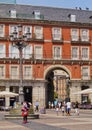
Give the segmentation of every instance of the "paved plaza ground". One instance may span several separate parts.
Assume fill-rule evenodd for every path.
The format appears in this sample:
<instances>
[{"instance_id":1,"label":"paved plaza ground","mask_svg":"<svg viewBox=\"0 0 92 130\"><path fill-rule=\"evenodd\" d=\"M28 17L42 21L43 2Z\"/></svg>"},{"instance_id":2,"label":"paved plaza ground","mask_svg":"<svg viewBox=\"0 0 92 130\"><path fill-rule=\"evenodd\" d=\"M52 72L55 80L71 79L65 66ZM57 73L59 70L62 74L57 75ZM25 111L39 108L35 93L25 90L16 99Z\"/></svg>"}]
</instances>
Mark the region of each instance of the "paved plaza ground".
<instances>
[{"instance_id":1,"label":"paved plaza ground","mask_svg":"<svg viewBox=\"0 0 92 130\"><path fill-rule=\"evenodd\" d=\"M80 110L80 114L79 116L74 114L74 110L72 110L71 116L62 116L61 110L58 115L58 117L54 109L49 109L51 110L46 110L46 114L40 114L40 118L38 119L34 119L28 120L28 123L23 125L22 120L12 119L14 120L5 120L4 118L4 114L7 112L0 112L0 130L92 130L92 110Z\"/></svg>"}]
</instances>

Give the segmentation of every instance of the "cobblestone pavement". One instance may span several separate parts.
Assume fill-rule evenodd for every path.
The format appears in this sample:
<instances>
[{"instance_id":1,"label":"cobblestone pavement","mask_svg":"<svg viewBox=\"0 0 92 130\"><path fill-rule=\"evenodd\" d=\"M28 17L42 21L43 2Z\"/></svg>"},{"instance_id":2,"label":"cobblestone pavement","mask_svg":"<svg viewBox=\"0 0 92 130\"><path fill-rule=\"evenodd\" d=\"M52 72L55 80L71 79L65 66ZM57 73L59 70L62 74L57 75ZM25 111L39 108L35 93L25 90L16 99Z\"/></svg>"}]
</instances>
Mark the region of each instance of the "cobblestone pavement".
<instances>
[{"instance_id":1,"label":"cobblestone pavement","mask_svg":"<svg viewBox=\"0 0 92 130\"><path fill-rule=\"evenodd\" d=\"M46 110L46 114L40 114L40 119L28 120L28 123L26 124L22 124L22 120L6 120L4 119L2 114L0 112L0 130L22 130L20 129L25 130L92 130L92 110L80 110L80 115L78 116L73 113L73 112L72 110L71 116L62 116L61 112L60 111L57 117L57 113L56 115L54 108L53 110Z\"/></svg>"}]
</instances>

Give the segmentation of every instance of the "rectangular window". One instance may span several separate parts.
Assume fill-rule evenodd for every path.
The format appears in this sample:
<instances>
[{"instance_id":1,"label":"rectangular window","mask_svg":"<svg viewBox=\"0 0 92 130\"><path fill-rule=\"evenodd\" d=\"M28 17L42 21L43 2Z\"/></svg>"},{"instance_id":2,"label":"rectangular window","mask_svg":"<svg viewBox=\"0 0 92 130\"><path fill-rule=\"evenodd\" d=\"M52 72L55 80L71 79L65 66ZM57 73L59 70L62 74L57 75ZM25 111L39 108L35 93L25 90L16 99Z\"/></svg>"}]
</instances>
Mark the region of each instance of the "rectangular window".
<instances>
[{"instance_id":1,"label":"rectangular window","mask_svg":"<svg viewBox=\"0 0 92 130\"><path fill-rule=\"evenodd\" d=\"M40 11L37 10L35 11L34 12L35 19L40 19Z\"/></svg>"},{"instance_id":2,"label":"rectangular window","mask_svg":"<svg viewBox=\"0 0 92 130\"><path fill-rule=\"evenodd\" d=\"M78 29L71 29L71 40L74 41L78 41Z\"/></svg>"},{"instance_id":3,"label":"rectangular window","mask_svg":"<svg viewBox=\"0 0 92 130\"><path fill-rule=\"evenodd\" d=\"M17 38L18 36L18 26L16 25L10 25L9 34L12 35L12 33L16 32L17 34Z\"/></svg>"},{"instance_id":4,"label":"rectangular window","mask_svg":"<svg viewBox=\"0 0 92 130\"><path fill-rule=\"evenodd\" d=\"M32 67L30 66L24 66L24 79L32 79Z\"/></svg>"},{"instance_id":5,"label":"rectangular window","mask_svg":"<svg viewBox=\"0 0 92 130\"><path fill-rule=\"evenodd\" d=\"M89 41L89 30L87 29L81 29L81 41Z\"/></svg>"},{"instance_id":6,"label":"rectangular window","mask_svg":"<svg viewBox=\"0 0 92 130\"><path fill-rule=\"evenodd\" d=\"M35 26L34 29L34 34L36 39L43 39L43 28L40 26Z\"/></svg>"},{"instance_id":7,"label":"rectangular window","mask_svg":"<svg viewBox=\"0 0 92 130\"><path fill-rule=\"evenodd\" d=\"M89 48L83 47L82 46L81 55L82 59L84 60L88 60L89 58Z\"/></svg>"},{"instance_id":8,"label":"rectangular window","mask_svg":"<svg viewBox=\"0 0 92 130\"><path fill-rule=\"evenodd\" d=\"M4 44L0 44L0 58L5 58L6 57L6 53L5 46Z\"/></svg>"},{"instance_id":9,"label":"rectangular window","mask_svg":"<svg viewBox=\"0 0 92 130\"><path fill-rule=\"evenodd\" d=\"M18 48L15 47L11 45L9 45L9 57L12 58L19 58L19 52Z\"/></svg>"},{"instance_id":10,"label":"rectangular window","mask_svg":"<svg viewBox=\"0 0 92 130\"><path fill-rule=\"evenodd\" d=\"M11 66L11 71L10 75L11 79L18 79L19 78L18 67L16 66Z\"/></svg>"},{"instance_id":11,"label":"rectangular window","mask_svg":"<svg viewBox=\"0 0 92 130\"><path fill-rule=\"evenodd\" d=\"M79 48L77 47L72 47L72 49L71 53L72 51L71 58L75 60L79 59Z\"/></svg>"},{"instance_id":12,"label":"rectangular window","mask_svg":"<svg viewBox=\"0 0 92 130\"><path fill-rule=\"evenodd\" d=\"M5 26L2 24L0 24L0 37L4 37L4 32L5 34L4 30L5 32Z\"/></svg>"},{"instance_id":13,"label":"rectangular window","mask_svg":"<svg viewBox=\"0 0 92 130\"><path fill-rule=\"evenodd\" d=\"M5 77L5 67L4 66L0 66L0 79L6 78Z\"/></svg>"},{"instance_id":14,"label":"rectangular window","mask_svg":"<svg viewBox=\"0 0 92 130\"><path fill-rule=\"evenodd\" d=\"M83 66L82 69L82 79L87 79L85 80L89 79L89 67L87 66Z\"/></svg>"},{"instance_id":15,"label":"rectangular window","mask_svg":"<svg viewBox=\"0 0 92 130\"><path fill-rule=\"evenodd\" d=\"M23 50L23 58L27 59L32 58L32 46L30 45L28 46L26 46Z\"/></svg>"},{"instance_id":16,"label":"rectangular window","mask_svg":"<svg viewBox=\"0 0 92 130\"><path fill-rule=\"evenodd\" d=\"M61 47L58 46L54 46L53 49L53 58L56 59L61 59Z\"/></svg>"},{"instance_id":17,"label":"rectangular window","mask_svg":"<svg viewBox=\"0 0 92 130\"><path fill-rule=\"evenodd\" d=\"M34 57L37 59L42 59L43 55L43 53L42 46L35 46L34 51Z\"/></svg>"},{"instance_id":18,"label":"rectangular window","mask_svg":"<svg viewBox=\"0 0 92 130\"><path fill-rule=\"evenodd\" d=\"M72 15L71 13L70 18L71 23L72 22L76 22L76 15Z\"/></svg>"},{"instance_id":19,"label":"rectangular window","mask_svg":"<svg viewBox=\"0 0 92 130\"><path fill-rule=\"evenodd\" d=\"M23 26L23 35L27 35L27 33L30 33L30 38L32 38L32 26Z\"/></svg>"},{"instance_id":20,"label":"rectangular window","mask_svg":"<svg viewBox=\"0 0 92 130\"><path fill-rule=\"evenodd\" d=\"M61 40L61 28L52 28L52 36L53 40Z\"/></svg>"}]
</instances>

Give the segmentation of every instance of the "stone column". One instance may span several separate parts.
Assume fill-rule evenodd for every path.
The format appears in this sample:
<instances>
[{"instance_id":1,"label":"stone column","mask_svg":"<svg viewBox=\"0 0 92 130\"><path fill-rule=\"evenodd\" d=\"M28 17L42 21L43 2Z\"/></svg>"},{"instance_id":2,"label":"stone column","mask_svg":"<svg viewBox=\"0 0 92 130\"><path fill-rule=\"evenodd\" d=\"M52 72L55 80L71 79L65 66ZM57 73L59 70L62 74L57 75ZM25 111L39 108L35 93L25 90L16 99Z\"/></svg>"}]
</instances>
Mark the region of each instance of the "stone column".
<instances>
[{"instance_id":1,"label":"stone column","mask_svg":"<svg viewBox=\"0 0 92 130\"><path fill-rule=\"evenodd\" d=\"M33 87L32 95L33 93L32 97L33 101L33 106L34 106L36 101L40 102L39 103L39 107L45 107L46 103L46 97L45 90L45 86L40 84L35 84L38 85Z\"/></svg>"},{"instance_id":2,"label":"stone column","mask_svg":"<svg viewBox=\"0 0 92 130\"><path fill-rule=\"evenodd\" d=\"M5 97L5 106L8 107L10 106L10 98L9 97ZM9 86L7 86L5 91L8 91L9 93Z\"/></svg>"}]
</instances>

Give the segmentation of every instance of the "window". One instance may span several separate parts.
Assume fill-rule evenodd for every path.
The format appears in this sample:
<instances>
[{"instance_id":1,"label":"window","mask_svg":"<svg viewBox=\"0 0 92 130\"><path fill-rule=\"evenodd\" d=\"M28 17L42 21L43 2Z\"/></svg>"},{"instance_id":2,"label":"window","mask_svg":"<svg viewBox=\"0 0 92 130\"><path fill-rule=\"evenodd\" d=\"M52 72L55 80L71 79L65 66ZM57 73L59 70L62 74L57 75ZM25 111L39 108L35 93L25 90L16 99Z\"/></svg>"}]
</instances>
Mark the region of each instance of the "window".
<instances>
[{"instance_id":1,"label":"window","mask_svg":"<svg viewBox=\"0 0 92 130\"><path fill-rule=\"evenodd\" d=\"M19 75L18 66L11 66L11 71L10 75L11 79L18 79L19 77Z\"/></svg>"},{"instance_id":2,"label":"window","mask_svg":"<svg viewBox=\"0 0 92 130\"><path fill-rule=\"evenodd\" d=\"M85 47L82 47L81 54L82 59L84 60L88 60L89 58L89 48Z\"/></svg>"},{"instance_id":3,"label":"window","mask_svg":"<svg viewBox=\"0 0 92 130\"><path fill-rule=\"evenodd\" d=\"M4 30L5 32L4 28L5 30L5 26L1 24L0 27L0 37L4 37L4 32L5 34Z\"/></svg>"},{"instance_id":4,"label":"window","mask_svg":"<svg viewBox=\"0 0 92 130\"><path fill-rule=\"evenodd\" d=\"M76 22L76 15L72 15L71 13L70 18L71 23L72 22Z\"/></svg>"},{"instance_id":5,"label":"window","mask_svg":"<svg viewBox=\"0 0 92 130\"><path fill-rule=\"evenodd\" d=\"M34 51L34 55L36 59L42 59L43 55L43 53L42 46L35 46Z\"/></svg>"},{"instance_id":6,"label":"window","mask_svg":"<svg viewBox=\"0 0 92 130\"><path fill-rule=\"evenodd\" d=\"M16 18L16 10L10 10L10 14L11 18Z\"/></svg>"},{"instance_id":7,"label":"window","mask_svg":"<svg viewBox=\"0 0 92 130\"><path fill-rule=\"evenodd\" d=\"M25 34L30 33L30 38L32 38L32 26L23 26L23 35L27 35Z\"/></svg>"},{"instance_id":8,"label":"window","mask_svg":"<svg viewBox=\"0 0 92 130\"><path fill-rule=\"evenodd\" d=\"M15 47L11 45L9 47L9 57L12 58L19 58L19 52L18 48Z\"/></svg>"},{"instance_id":9,"label":"window","mask_svg":"<svg viewBox=\"0 0 92 130\"><path fill-rule=\"evenodd\" d=\"M61 47L59 46L54 46L53 49L53 58L56 59L61 59Z\"/></svg>"},{"instance_id":10,"label":"window","mask_svg":"<svg viewBox=\"0 0 92 130\"><path fill-rule=\"evenodd\" d=\"M0 66L0 79L6 78L5 77L5 67L4 66Z\"/></svg>"},{"instance_id":11,"label":"window","mask_svg":"<svg viewBox=\"0 0 92 130\"><path fill-rule=\"evenodd\" d=\"M0 58L5 58L6 57L5 46L4 44L0 44Z\"/></svg>"},{"instance_id":12,"label":"window","mask_svg":"<svg viewBox=\"0 0 92 130\"><path fill-rule=\"evenodd\" d=\"M35 38L38 39L43 39L43 28L40 26L35 26L34 28Z\"/></svg>"},{"instance_id":13,"label":"window","mask_svg":"<svg viewBox=\"0 0 92 130\"><path fill-rule=\"evenodd\" d=\"M35 19L40 19L40 11L37 11L37 10L33 12L35 17Z\"/></svg>"},{"instance_id":14,"label":"window","mask_svg":"<svg viewBox=\"0 0 92 130\"><path fill-rule=\"evenodd\" d=\"M16 32L17 33L17 37L18 37L18 26L16 25L10 25L10 29L9 32L10 36L13 32Z\"/></svg>"},{"instance_id":15,"label":"window","mask_svg":"<svg viewBox=\"0 0 92 130\"><path fill-rule=\"evenodd\" d=\"M74 41L78 41L78 29L71 29L71 40Z\"/></svg>"},{"instance_id":16,"label":"window","mask_svg":"<svg viewBox=\"0 0 92 130\"><path fill-rule=\"evenodd\" d=\"M32 79L32 67L30 66L24 66L24 79Z\"/></svg>"},{"instance_id":17,"label":"window","mask_svg":"<svg viewBox=\"0 0 92 130\"><path fill-rule=\"evenodd\" d=\"M71 53L72 59L76 60L79 59L79 48L77 47L72 47L72 55Z\"/></svg>"},{"instance_id":18,"label":"window","mask_svg":"<svg viewBox=\"0 0 92 130\"><path fill-rule=\"evenodd\" d=\"M61 40L61 28L52 28L52 36L53 40Z\"/></svg>"},{"instance_id":19,"label":"window","mask_svg":"<svg viewBox=\"0 0 92 130\"><path fill-rule=\"evenodd\" d=\"M89 30L87 29L81 29L81 40L84 41L89 41Z\"/></svg>"},{"instance_id":20,"label":"window","mask_svg":"<svg viewBox=\"0 0 92 130\"><path fill-rule=\"evenodd\" d=\"M23 58L27 59L32 58L32 46L30 45L28 46L26 46L23 50Z\"/></svg>"},{"instance_id":21,"label":"window","mask_svg":"<svg viewBox=\"0 0 92 130\"><path fill-rule=\"evenodd\" d=\"M82 69L82 79L89 79L89 67L87 66L83 66Z\"/></svg>"}]
</instances>

